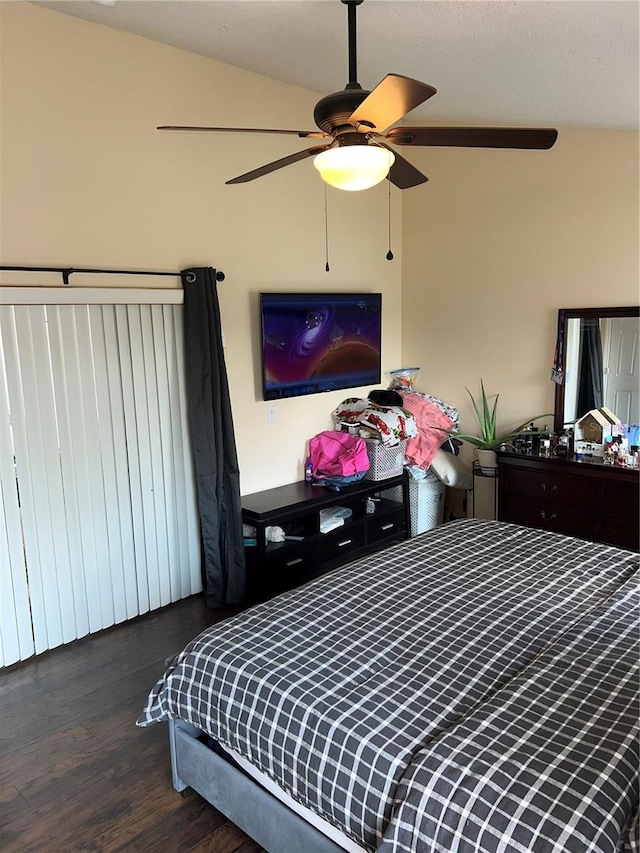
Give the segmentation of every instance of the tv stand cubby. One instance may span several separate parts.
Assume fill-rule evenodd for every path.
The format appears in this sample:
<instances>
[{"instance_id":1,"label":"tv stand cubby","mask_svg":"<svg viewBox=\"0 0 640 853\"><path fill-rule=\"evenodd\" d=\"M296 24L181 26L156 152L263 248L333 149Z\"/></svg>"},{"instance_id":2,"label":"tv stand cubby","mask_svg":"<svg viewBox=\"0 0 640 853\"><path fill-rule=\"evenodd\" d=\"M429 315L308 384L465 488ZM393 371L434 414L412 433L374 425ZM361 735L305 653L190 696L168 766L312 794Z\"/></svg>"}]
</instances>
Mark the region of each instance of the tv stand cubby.
<instances>
[{"instance_id":1,"label":"tv stand cubby","mask_svg":"<svg viewBox=\"0 0 640 853\"><path fill-rule=\"evenodd\" d=\"M297 586L326 572L409 536L410 526L409 489L407 476L403 474L378 481L363 480L335 492L323 487L300 482L242 496L243 523L256 529L255 544L245 545L249 601L260 601ZM327 532L320 532L320 512L331 507L344 507L352 512L343 524ZM281 528L287 538L280 542L267 541L266 527Z\"/></svg>"}]
</instances>

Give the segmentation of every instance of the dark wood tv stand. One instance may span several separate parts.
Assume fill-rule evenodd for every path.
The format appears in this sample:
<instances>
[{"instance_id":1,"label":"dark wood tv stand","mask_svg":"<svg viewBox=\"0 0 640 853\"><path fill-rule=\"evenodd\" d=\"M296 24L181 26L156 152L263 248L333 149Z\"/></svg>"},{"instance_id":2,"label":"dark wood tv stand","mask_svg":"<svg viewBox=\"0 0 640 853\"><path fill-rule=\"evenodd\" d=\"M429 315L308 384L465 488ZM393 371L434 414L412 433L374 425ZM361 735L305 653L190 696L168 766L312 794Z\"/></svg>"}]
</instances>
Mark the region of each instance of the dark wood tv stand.
<instances>
[{"instance_id":1,"label":"dark wood tv stand","mask_svg":"<svg viewBox=\"0 0 640 853\"><path fill-rule=\"evenodd\" d=\"M403 474L382 480L363 480L335 492L302 481L243 496L242 501L243 523L256 528L255 544L246 546L249 600L255 601L263 600L283 591L297 586L330 570L409 536L410 526L409 488L407 476ZM336 505L351 510L351 516L340 526L326 533L320 531L320 512ZM281 528L289 538L281 542L267 541L266 529L271 526Z\"/></svg>"},{"instance_id":2,"label":"dark wood tv stand","mask_svg":"<svg viewBox=\"0 0 640 853\"><path fill-rule=\"evenodd\" d=\"M529 456L506 452L498 454L498 518L527 526L552 530L637 551L639 550L639 511L640 477L637 469L620 468L597 462L576 461L565 458Z\"/></svg>"}]
</instances>

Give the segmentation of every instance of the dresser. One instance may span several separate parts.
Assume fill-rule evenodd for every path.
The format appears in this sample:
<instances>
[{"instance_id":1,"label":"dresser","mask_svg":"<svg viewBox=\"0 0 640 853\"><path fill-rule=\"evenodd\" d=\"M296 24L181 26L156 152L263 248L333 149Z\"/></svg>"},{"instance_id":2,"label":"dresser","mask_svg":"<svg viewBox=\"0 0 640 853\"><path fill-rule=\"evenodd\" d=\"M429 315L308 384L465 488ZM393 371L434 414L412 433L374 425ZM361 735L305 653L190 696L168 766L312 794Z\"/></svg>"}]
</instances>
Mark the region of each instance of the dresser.
<instances>
[{"instance_id":1,"label":"dresser","mask_svg":"<svg viewBox=\"0 0 640 853\"><path fill-rule=\"evenodd\" d=\"M638 470L615 467L598 462L575 461L571 459L537 457L506 453L498 453L498 519L532 527L546 529L637 551L639 550L640 494L640 476Z\"/></svg>"}]
</instances>

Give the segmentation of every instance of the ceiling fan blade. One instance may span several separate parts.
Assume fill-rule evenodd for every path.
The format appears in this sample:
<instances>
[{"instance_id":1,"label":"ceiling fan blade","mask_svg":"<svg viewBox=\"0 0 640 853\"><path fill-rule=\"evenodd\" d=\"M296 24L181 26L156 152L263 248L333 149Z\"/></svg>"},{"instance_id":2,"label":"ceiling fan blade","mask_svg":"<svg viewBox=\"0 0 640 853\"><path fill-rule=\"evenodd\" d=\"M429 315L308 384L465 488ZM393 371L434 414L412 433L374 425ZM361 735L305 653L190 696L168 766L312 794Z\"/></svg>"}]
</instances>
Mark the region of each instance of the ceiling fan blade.
<instances>
[{"instance_id":1,"label":"ceiling fan blade","mask_svg":"<svg viewBox=\"0 0 640 853\"><path fill-rule=\"evenodd\" d=\"M428 178L407 160L396 152L391 152L394 154L395 160L389 171L388 180L395 186L400 189L407 189L419 185L428 181ZM383 143L379 143L381 147L391 150L388 146Z\"/></svg>"},{"instance_id":2,"label":"ceiling fan blade","mask_svg":"<svg viewBox=\"0 0 640 853\"><path fill-rule=\"evenodd\" d=\"M520 149L540 149L545 150L551 148L557 139L558 131L550 128L474 128L452 127L416 127L412 128L396 127L385 133L384 138L396 145L509 148Z\"/></svg>"},{"instance_id":3,"label":"ceiling fan blade","mask_svg":"<svg viewBox=\"0 0 640 853\"><path fill-rule=\"evenodd\" d=\"M295 135L301 138L324 138L329 135L321 131L314 131L279 129L245 128L214 127L201 126L158 126L157 130L186 131L225 132L230 133L251 133L282 134Z\"/></svg>"},{"instance_id":4,"label":"ceiling fan blade","mask_svg":"<svg viewBox=\"0 0 640 853\"><path fill-rule=\"evenodd\" d=\"M348 120L352 124L364 123L368 127L380 131L390 126L436 93L436 89L429 85L405 76L394 74L388 74L370 93L351 115Z\"/></svg>"},{"instance_id":5,"label":"ceiling fan blade","mask_svg":"<svg viewBox=\"0 0 640 853\"><path fill-rule=\"evenodd\" d=\"M325 146L317 146L297 152L248 172L224 182L229 185L248 182L277 170L315 155L331 147L327 145Z\"/></svg>"}]
</instances>

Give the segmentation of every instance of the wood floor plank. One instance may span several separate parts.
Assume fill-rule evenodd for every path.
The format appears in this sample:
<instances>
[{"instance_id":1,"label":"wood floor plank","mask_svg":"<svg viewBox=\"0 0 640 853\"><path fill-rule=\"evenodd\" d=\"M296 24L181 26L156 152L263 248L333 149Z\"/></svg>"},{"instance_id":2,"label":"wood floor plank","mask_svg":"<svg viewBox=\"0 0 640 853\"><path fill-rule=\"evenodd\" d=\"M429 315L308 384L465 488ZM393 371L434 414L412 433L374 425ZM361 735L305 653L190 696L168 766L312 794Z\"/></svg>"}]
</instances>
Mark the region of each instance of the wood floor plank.
<instances>
[{"instance_id":1,"label":"wood floor plank","mask_svg":"<svg viewBox=\"0 0 640 853\"><path fill-rule=\"evenodd\" d=\"M187 848L188 853L255 853L257 848L255 842L250 839L239 829L227 821L221 826L208 836L202 839L194 846Z\"/></svg>"},{"instance_id":2,"label":"wood floor plank","mask_svg":"<svg viewBox=\"0 0 640 853\"><path fill-rule=\"evenodd\" d=\"M78 754L95 753L99 750L99 743L82 725L71 725L66 728L41 737L20 749L15 749L0 762L0 783L12 783L19 789L33 779L50 774L61 763L72 761Z\"/></svg>"},{"instance_id":3,"label":"wood floor plank","mask_svg":"<svg viewBox=\"0 0 640 853\"><path fill-rule=\"evenodd\" d=\"M23 667L19 667L5 670L5 674L0 681L0 699L3 709L8 709L14 702L21 702L27 699L31 695L40 695L42 692L42 688L35 680L31 672L29 672Z\"/></svg>"},{"instance_id":4,"label":"wood floor plank","mask_svg":"<svg viewBox=\"0 0 640 853\"><path fill-rule=\"evenodd\" d=\"M28 808L28 804L14 785L0 785L0 827L1 827L13 821Z\"/></svg>"},{"instance_id":5,"label":"wood floor plank","mask_svg":"<svg viewBox=\"0 0 640 853\"><path fill-rule=\"evenodd\" d=\"M44 807L35 809L29 805L27 809L0 830L0 849L9 853L19 853L23 850L55 851L59 853L66 851L75 853L83 848L80 842L82 833L93 836L100 824L126 814L127 805L122 796L107 779L97 774L90 784L75 792L68 793L56 787L58 797L52 797Z\"/></svg>"},{"instance_id":6,"label":"wood floor plank","mask_svg":"<svg viewBox=\"0 0 640 853\"><path fill-rule=\"evenodd\" d=\"M137 820L134 829L137 830L120 843L108 848L115 853L134 851L138 853L152 853L159 850L174 850L181 853L215 834L221 826L228 825L237 833L241 831L229 824L225 817L211 807L199 796L192 793L170 812L157 810ZM171 838L170 846L167 846L167 838Z\"/></svg>"}]
</instances>

